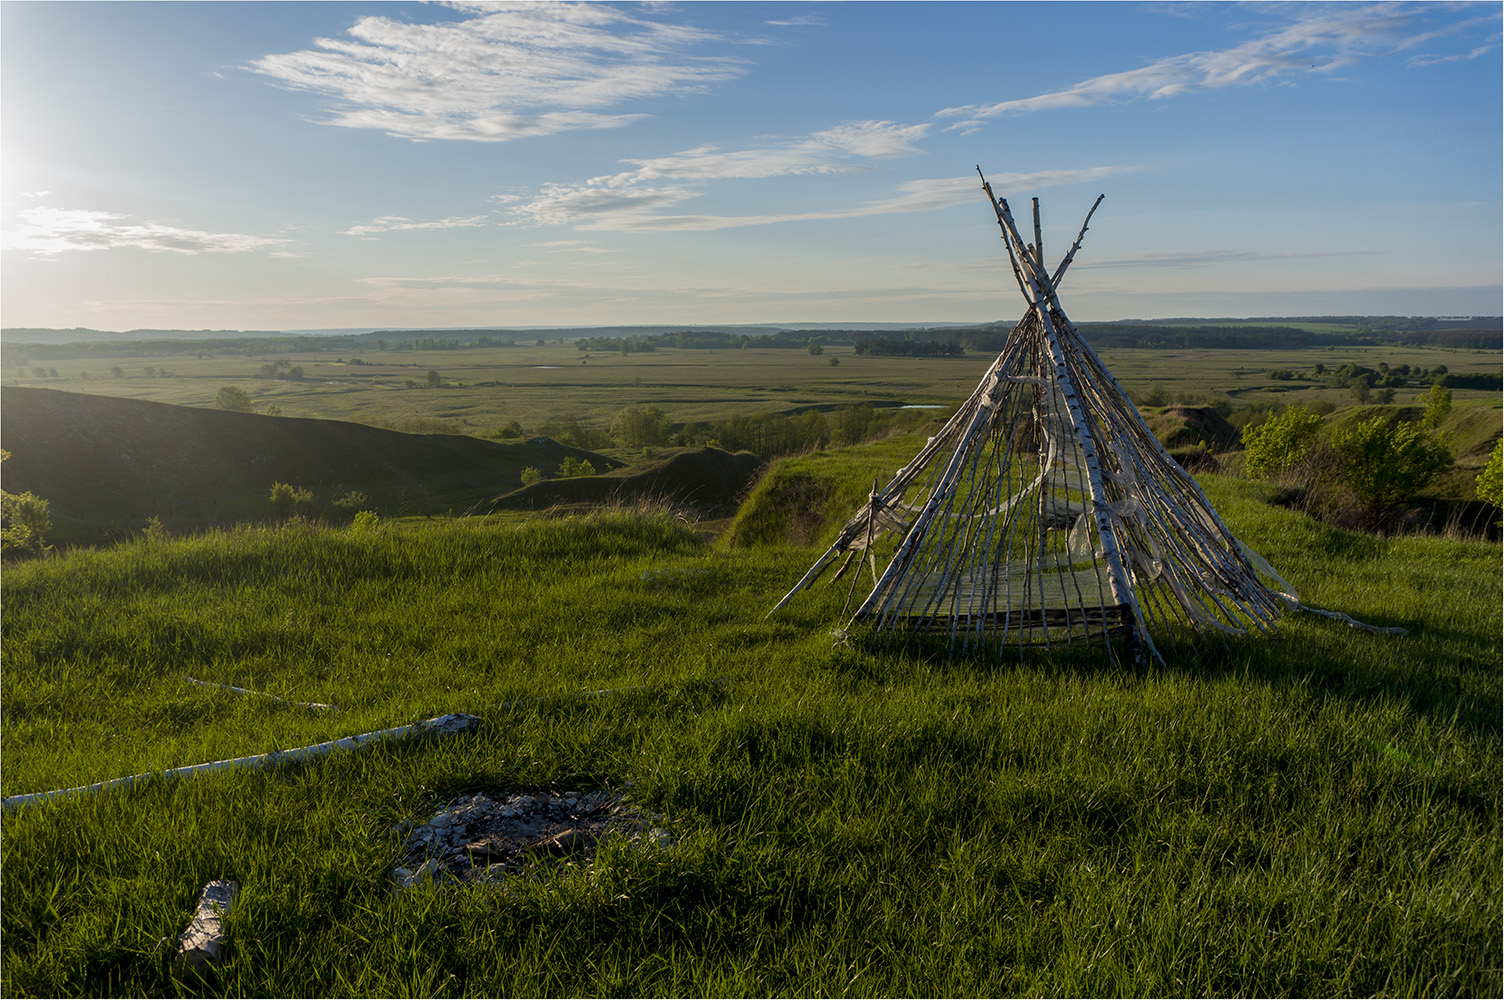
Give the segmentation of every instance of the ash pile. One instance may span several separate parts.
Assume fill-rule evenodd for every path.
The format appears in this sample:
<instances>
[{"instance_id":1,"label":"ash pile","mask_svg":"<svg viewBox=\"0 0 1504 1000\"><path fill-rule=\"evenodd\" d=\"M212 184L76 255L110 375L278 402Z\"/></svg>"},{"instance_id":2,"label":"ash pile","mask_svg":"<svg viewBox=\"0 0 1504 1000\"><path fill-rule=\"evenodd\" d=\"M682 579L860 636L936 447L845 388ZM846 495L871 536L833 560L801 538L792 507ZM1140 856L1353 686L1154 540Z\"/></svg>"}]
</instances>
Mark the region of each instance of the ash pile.
<instances>
[{"instance_id":1,"label":"ash pile","mask_svg":"<svg viewBox=\"0 0 1504 1000\"><path fill-rule=\"evenodd\" d=\"M482 792L456 801L415 829L407 822L392 828L397 835L411 830L405 842L403 864L392 872L399 890L431 882L478 882L520 874L543 860L566 858L579 865L592 862L599 842L610 836L627 836L631 841L667 846L672 842L667 832L653 825L657 818L631 807L621 796L607 791L584 792L567 791L499 795L495 799Z\"/></svg>"}]
</instances>

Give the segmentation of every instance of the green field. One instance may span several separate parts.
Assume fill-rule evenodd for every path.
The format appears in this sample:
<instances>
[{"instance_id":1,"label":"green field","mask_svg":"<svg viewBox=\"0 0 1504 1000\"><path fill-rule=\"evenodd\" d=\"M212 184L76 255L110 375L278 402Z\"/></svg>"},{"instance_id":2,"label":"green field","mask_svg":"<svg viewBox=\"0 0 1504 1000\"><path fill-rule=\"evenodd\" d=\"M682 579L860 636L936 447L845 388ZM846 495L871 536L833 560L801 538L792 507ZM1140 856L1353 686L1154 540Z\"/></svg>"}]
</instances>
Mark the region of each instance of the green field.
<instances>
[{"instance_id":1,"label":"green field","mask_svg":"<svg viewBox=\"0 0 1504 1000\"><path fill-rule=\"evenodd\" d=\"M221 385L237 385L250 393L259 412L274 404L285 415L352 420L395 429L447 430L483 436L516 419L531 434L552 418L569 416L604 429L628 405L657 405L677 424L714 421L735 415L870 403L894 405L956 404L973 390L993 355L925 358L855 356L849 347L830 346L822 357L790 349L696 350L663 349L642 354L586 353L569 344L446 351L365 352L358 366L351 355L329 352L245 357L229 354L201 358L189 353L45 361L5 369L3 385L27 385L209 407ZM1172 401L1224 396L1237 405L1329 400L1341 406L1353 403L1349 390L1267 380L1271 367L1305 368L1321 361L1330 368L1349 362L1432 368L1444 364L1454 373L1499 373L1501 352L1399 347L1336 347L1285 351L1119 349L1104 351L1104 360L1135 397L1159 389ZM304 369L303 382L259 379L261 366L281 360ZM1458 389L1457 403L1498 402L1498 392ZM440 372L444 388L426 388L429 370ZM1425 387L1399 391L1397 402L1408 402ZM34 375L39 366L58 370L58 378Z\"/></svg>"},{"instance_id":2,"label":"green field","mask_svg":"<svg viewBox=\"0 0 1504 1000\"><path fill-rule=\"evenodd\" d=\"M1386 995L1499 995L1501 983L1501 594L1498 545L1419 537L1383 539L1335 530L1271 504L1268 486L1213 476L1202 483L1228 523L1315 604L1410 633L1379 637L1306 615L1286 619L1271 638L1210 642L1159 667L1109 666L1100 649L1043 657L943 661L889 647L831 644L845 588L821 586L773 619L763 613L795 580L880 469L919 446L912 437L790 460L832 500L826 516L796 523L755 494L733 533L746 544L710 544L665 514L386 522L366 531L294 525L137 542L6 567L3 583L3 787L7 795L300 745L461 710L483 719L477 734L434 743L389 744L264 771L164 781L7 813L3 829L3 989L6 995ZM427 887L394 894L395 821L425 818L463 793L612 788L661 813L674 841L662 847L607 843L592 865L558 865L490 887ZM201 885L220 877L241 883L226 965L206 984L175 982L167 959ZM185 676L340 706L336 715L192 686Z\"/></svg>"}]
</instances>

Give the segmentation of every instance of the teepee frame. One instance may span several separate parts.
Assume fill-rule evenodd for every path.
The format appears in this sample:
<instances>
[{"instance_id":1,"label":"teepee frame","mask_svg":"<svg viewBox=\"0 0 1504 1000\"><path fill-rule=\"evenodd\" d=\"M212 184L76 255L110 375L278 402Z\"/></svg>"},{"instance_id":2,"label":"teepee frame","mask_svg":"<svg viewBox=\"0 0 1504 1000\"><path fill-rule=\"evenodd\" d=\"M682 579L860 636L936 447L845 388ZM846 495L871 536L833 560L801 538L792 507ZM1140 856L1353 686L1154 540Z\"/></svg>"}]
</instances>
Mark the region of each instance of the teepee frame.
<instances>
[{"instance_id":1,"label":"teepee frame","mask_svg":"<svg viewBox=\"0 0 1504 1000\"><path fill-rule=\"evenodd\" d=\"M1021 237L1006 199L996 198L984 176L981 182L1002 233L1015 279L1029 307L972 395L908 465L871 495L829 548L773 610L778 610L842 556L838 580L861 554L872 568L873 587L851 619L882 632L923 631L945 634L953 648L1063 645L1124 639L1133 657L1163 659L1152 636L1212 632L1239 635L1266 629L1283 613L1301 605L1272 567L1234 538L1196 482L1168 455L1121 387L1063 312L1057 291L1103 198L1095 201L1072 246L1053 273L1045 267L1037 199L1033 199L1033 244ZM879 573L879 549L888 563Z\"/></svg>"}]
</instances>

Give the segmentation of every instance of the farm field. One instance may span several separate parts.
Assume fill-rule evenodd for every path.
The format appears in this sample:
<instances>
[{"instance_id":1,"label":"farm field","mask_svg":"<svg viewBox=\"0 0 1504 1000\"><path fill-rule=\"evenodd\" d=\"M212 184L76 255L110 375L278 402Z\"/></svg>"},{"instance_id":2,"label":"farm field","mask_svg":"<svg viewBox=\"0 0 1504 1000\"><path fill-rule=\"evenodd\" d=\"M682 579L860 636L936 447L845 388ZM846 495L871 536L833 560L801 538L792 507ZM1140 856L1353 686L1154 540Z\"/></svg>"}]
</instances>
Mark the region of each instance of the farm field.
<instances>
[{"instance_id":1,"label":"farm field","mask_svg":"<svg viewBox=\"0 0 1504 1000\"><path fill-rule=\"evenodd\" d=\"M332 352L295 352L284 355L195 357L193 352L48 361L41 346L26 365L6 367L2 384L33 386L210 407L222 385L234 385L248 391L258 412L275 405L283 415L351 420L399 430L441 431L487 436L516 419L530 435L551 419L567 417L604 429L625 406L656 405L677 425L746 415L854 405L954 405L970 393L995 355L978 353L941 358L856 356L850 347L828 346L821 357L794 349L688 350L673 348L634 354L583 352L571 344L435 351L362 351L362 357ZM1504 354L1429 347L1347 346L1288 351L1113 349L1103 351L1103 359L1135 398L1157 393L1170 402L1225 397L1235 405L1328 401L1340 407L1354 403L1348 389L1298 381L1269 381L1270 368L1310 369L1314 364L1408 365L1429 370L1440 364L1459 374L1498 374ZM261 366L281 362L304 369L301 382L259 378ZM1498 401L1497 391L1454 389L1457 404ZM1396 402L1410 402L1424 387L1398 391ZM427 372L437 371L444 387L428 388Z\"/></svg>"},{"instance_id":2,"label":"farm field","mask_svg":"<svg viewBox=\"0 0 1504 1000\"><path fill-rule=\"evenodd\" d=\"M6 796L306 744L459 711L482 719L473 736L382 745L261 771L168 780L6 813L3 839L3 991L8 995L157 995L181 992L296 995L981 995L1497 995L1501 988L1501 595L1498 545L1419 537L1384 539L1336 530L1274 505L1265 485L1209 475L1201 483L1231 527L1279 568L1307 602L1410 633L1380 637L1307 615L1287 618L1269 638L1209 642L1158 667L1108 664L1101 651L947 662L900 648L832 642L846 588L821 585L772 619L763 614L807 567L877 470L904 460L922 440L912 436L787 460L830 488L829 516L799 523L755 493L726 541L711 544L665 514L437 519L357 529L295 525L136 541L6 568L1 685ZM612 789L659 815L670 837L657 845L607 840L592 863L545 862L494 885L393 888L404 819L420 823L464 794ZM218 877L241 883L227 962L208 984L176 983L167 960L201 886ZM196 686L186 676L339 707L335 714Z\"/></svg>"}]
</instances>

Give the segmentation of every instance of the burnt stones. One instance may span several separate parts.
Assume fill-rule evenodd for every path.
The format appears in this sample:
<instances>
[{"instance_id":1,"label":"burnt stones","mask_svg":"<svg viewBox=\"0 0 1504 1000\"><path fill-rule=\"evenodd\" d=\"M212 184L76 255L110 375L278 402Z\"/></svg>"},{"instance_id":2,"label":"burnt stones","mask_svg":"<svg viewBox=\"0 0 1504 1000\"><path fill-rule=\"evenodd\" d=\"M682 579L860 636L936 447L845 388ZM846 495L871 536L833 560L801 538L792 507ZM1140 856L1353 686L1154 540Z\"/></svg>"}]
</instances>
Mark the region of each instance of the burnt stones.
<instances>
[{"instance_id":1,"label":"burnt stones","mask_svg":"<svg viewBox=\"0 0 1504 1000\"><path fill-rule=\"evenodd\" d=\"M663 848L673 841L653 824L662 819L631 808L622 797L607 791L473 794L449 804L421 826L402 821L391 828L392 835L406 835L402 865L392 871L398 890L422 884L459 881L476 882L518 873L528 866L564 859L576 864L590 864L602 839L617 835Z\"/></svg>"}]
</instances>

